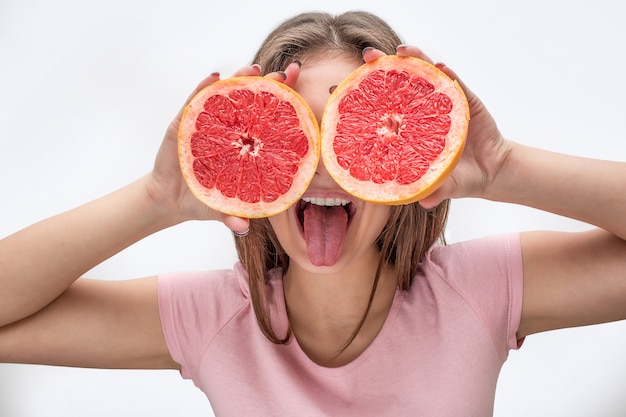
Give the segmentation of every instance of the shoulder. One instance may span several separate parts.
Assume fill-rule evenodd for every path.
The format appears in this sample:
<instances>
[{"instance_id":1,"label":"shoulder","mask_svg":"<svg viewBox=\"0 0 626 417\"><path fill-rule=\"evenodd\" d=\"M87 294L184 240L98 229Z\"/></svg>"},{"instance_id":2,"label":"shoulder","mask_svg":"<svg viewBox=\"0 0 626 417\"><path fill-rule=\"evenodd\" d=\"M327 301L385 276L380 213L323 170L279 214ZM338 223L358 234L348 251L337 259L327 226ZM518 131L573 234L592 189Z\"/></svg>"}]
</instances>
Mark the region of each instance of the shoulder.
<instances>
[{"instance_id":1,"label":"shoulder","mask_svg":"<svg viewBox=\"0 0 626 417\"><path fill-rule=\"evenodd\" d=\"M212 294L220 294L221 297L228 296L241 299L245 299L249 298L249 290L246 271L240 263L236 263L232 269L176 272L163 273L158 276L158 289L160 298L181 297L192 300L200 298L206 301L206 297Z\"/></svg>"},{"instance_id":2,"label":"shoulder","mask_svg":"<svg viewBox=\"0 0 626 417\"><path fill-rule=\"evenodd\" d=\"M422 263L418 275L432 287L446 287L458 294L472 304L484 302L490 303L494 300L509 300L513 298L521 300L523 285L523 270L520 237L517 233L490 236L431 248Z\"/></svg>"},{"instance_id":3,"label":"shoulder","mask_svg":"<svg viewBox=\"0 0 626 417\"><path fill-rule=\"evenodd\" d=\"M246 271L238 262L233 269L226 270L194 271L159 274L157 283L159 312L163 334L171 356L180 366L184 377L191 377L194 369L197 369L206 349L225 324L250 305Z\"/></svg>"},{"instance_id":4,"label":"shoulder","mask_svg":"<svg viewBox=\"0 0 626 417\"><path fill-rule=\"evenodd\" d=\"M209 338L225 323L243 308L250 304L249 289L247 282L247 274L241 263L237 263L232 269L220 270L177 272L158 275L157 283L159 307L163 328L177 332L191 328L202 329L202 334Z\"/></svg>"},{"instance_id":5,"label":"shoulder","mask_svg":"<svg viewBox=\"0 0 626 417\"><path fill-rule=\"evenodd\" d=\"M431 269L440 276L457 277L461 278L470 274L476 273L494 275L514 275L521 272L522 265L521 260L521 246L519 233L510 233L491 236L444 245L435 246L430 249L421 265L425 269Z\"/></svg>"},{"instance_id":6,"label":"shoulder","mask_svg":"<svg viewBox=\"0 0 626 417\"><path fill-rule=\"evenodd\" d=\"M443 311L464 311L463 317L476 316L488 331L502 357L506 356L506 349L517 347L518 343L515 334L519 326L523 296L523 273L520 237L518 233L498 235L434 247L429 251L413 281L412 287L413 297L423 297L426 293L433 308Z\"/></svg>"}]
</instances>

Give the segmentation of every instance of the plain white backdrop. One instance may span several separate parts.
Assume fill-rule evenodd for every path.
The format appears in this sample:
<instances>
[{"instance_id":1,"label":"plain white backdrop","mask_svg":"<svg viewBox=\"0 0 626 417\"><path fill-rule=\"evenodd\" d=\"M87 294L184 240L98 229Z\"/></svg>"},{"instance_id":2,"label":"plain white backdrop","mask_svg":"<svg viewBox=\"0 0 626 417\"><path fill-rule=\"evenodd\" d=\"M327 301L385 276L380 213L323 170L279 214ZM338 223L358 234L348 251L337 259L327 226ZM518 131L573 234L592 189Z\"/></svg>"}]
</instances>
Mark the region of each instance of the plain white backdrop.
<instances>
[{"instance_id":1,"label":"plain white backdrop","mask_svg":"<svg viewBox=\"0 0 626 417\"><path fill-rule=\"evenodd\" d=\"M406 43L418 45L438 61L446 62L486 103L506 136L532 146L597 158L626 160L626 84L624 80L626 32L626 8L613 0L578 1L420 0L281 2L216 2L195 0L155 1L1 0L0 13L0 238L33 222L101 196L148 172L165 129L197 82L215 70L227 76L250 60L261 39L283 19L301 11L318 10L337 12L359 8L379 14L399 31ZM502 371L496 399L496 416L595 416L618 417L626 414L626 322L559 331L529 337L521 350L512 352ZM91 370L0 364L0 417L212 415L208 401L189 381L183 381L176 372ZM191 222L154 235L93 269L88 275L99 279L128 279L170 270L231 267L236 258L230 235L221 224ZM583 230L586 225L526 208L482 201L454 200L447 238L452 242L488 234L531 229Z\"/></svg>"}]
</instances>

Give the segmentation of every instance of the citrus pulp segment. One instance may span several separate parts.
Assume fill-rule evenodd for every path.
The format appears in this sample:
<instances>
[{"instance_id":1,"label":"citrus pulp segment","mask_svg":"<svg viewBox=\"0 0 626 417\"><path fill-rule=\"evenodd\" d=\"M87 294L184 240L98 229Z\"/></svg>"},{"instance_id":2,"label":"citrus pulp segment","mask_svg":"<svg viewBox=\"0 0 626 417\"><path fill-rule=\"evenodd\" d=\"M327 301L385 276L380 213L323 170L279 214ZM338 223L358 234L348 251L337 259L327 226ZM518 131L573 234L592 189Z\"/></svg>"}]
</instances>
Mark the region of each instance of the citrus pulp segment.
<instances>
[{"instance_id":1,"label":"citrus pulp segment","mask_svg":"<svg viewBox=\"0 0 626 417\"><path fill-rule=\"evenodd\" d=\"M179 159L183 175L192 193L200 200L210 207L224 213L248 218L269 216L285 210L301 197L315 173L319 157L319 128L312 112L304 100L290 87L268 78L253 76L240 76L217 81L197 93L185 108L179 127L178 138Z\"/></svg>"},{"instance_id":2,"label":"citrus pulp segment","mask_svg":"<svg viewBox=\"0 0 626 417\"><path fill-rule=\"evenodd\" d=\"M465 143L469 118L469 106L461 87L438 68L418 58L393 56L384 56L359 67L334 90L326 106L321 123L321 144L323 161L327 170L339 185L352 195L367 201L389 204L410 203L424 198L436 189L456 165Z\"/></svg>"}]
</instances>

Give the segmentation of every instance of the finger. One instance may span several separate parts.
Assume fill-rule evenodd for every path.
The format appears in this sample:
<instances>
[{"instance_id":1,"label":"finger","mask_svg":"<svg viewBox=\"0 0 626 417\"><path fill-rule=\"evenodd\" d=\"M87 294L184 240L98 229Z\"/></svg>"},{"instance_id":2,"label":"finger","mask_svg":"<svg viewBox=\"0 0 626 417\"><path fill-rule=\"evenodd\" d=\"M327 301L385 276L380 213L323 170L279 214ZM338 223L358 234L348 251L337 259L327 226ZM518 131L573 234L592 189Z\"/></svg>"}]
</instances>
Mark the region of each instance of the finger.
<instances>
[{"instance_id":1,"label":"finger","mask_svg":"<svg viewBox=\"0 0 626 417\"><path fill-rule=\"evenodd\" d=\"M188 101L195 96L195 94L204 88L216 81L220 79L220 73L218 72L213 72L199 83L194 91L190 96L188 100Z\"/></svg>"},{"instance_id":2,"label":"finger","mask_svg":"<svg viewBox=\"0 0 626 417\"><path fill-rule=\"evenodd\" d=\"M397 48L397 56L410 56L419 58L432 64L434 64L433 60L427 55L419 48L415 46L407 45L399 45Z\"/></svg>"},{"instance_id":3,"label":"finger","mask_svg":"<svg viewBox=\"0 0 626 417\"><path fill-rule=\"evenodd\" d=\"M291 63L282 71L277 71L264 75L267 77L283 83L291 87L295 85L299 76L300 70L302 64L299 60L295 60L295 61Z\"/></svg>"},{"instance_id":4,"label":"finger","mask_svg":"<svg viewBox=\"0 0 626 417\"><path fill-rule=\"evenodd\" d=\"M195 95L204 88L216 81L220 79L220 73L218 72L213 72L199 83L194 90L188 97L184 105L188 104Z\"/></svg>"},{"instance_id":5,"label":"finger","mask_svg":"<svg viewBox=\"0 0 626 417\"><path fill-rule=\"evenodd\" d=\"M419 201L420 206L427 210L433 209L443 201L447 198L450 198L452 193L454 189L454 183L449 179L444 182L444 184L434 192L428 196Z\"/></svg>"},{"instance_id":6,"label":"finger","mask_svg":"<svg viewBox=\"0 0 626 417\"><path fill-rule=\"evenodd\" d=\"M174 118L172 123L177 123L181 118L185 108L189 103L192 99L192 98L196 96L199 91L216 81L220 79L220 75L219 72L213 72L199 83L194 90L188 97L184 104L179 111L175 118Z\"/></svg>"},{"instance_id":7,"label":"finger","mask_svg":"<svg viewBox=\"0 0 626 417\"><path fill-rule=\"evenodd\" d=\"M471 109L477 106L481 105L479 99L473 92L458 76L453 70L442 63L437 63L436 67L445 73L451 79L457 82L460 86L464 92L469 103Z\"/></svg>"},{"instance_id":8,"label":"finger","mask_svg":"<svg viewBox=\"0 0 626 417\"><path fill-rule=\"evenodd\" d=\"M234 76L257 76L261 73L261 69L260 65L256 64L252 64L254 65L249 65L241 68L237 70L234 74Z\"/></svg>"},{"instance_id":9,"label":"finger","mask_svg":"<svg viewBox=\"0 0 626 417\"><path fill-rule=\"evenodd\" d=\"M302 63L297 60L287 66L284 71L285 77L284 83L292 88L295 85L299 76L300 70Z\"/></svg>"},{"instance_id":10,"label":"finger","mask_svg":"<svg viewBox=\"0 0 626 417\"><path fill-rule=\"evenodd\" d=\"M223 215L222 221L226 226L234 232L241 234L245 233L249 228L250 224L249 219L233 216L227 215Z\"/></svg>"},{"instance_id":11,"label":"finger","mask_svg":"<svg viewBox=\"0 0 626 417\"><path fill-rule=\"evenodd\" d=\"M385 56L386 54L380 50L377 49L372 47L365 47L362 52L363 58L366 63L374 60L382 56Z\"/></svg>"},{"instance_id":12,"label":"finger","mask_svg":"<svg viewBox=\"0 0 626 417\"><path fill-rule=\"evenodd\" d=\"M286 81L287 79L287 74L283 71L274 71L276 72L272 72L265 75L266 78L269 78L282 83Z\"/></svg>"},{"instance_id":13,"label":"finger","mask_svg":"<svg viewBox=\"0 0 626 417\"><path fill-rule=\"evenodd\" d=\"M442 63L438 63L434 65L442 71L450 78L458 82L464 90L469 91L467 87L453 70Z\"/></svg>"}]
</instances>

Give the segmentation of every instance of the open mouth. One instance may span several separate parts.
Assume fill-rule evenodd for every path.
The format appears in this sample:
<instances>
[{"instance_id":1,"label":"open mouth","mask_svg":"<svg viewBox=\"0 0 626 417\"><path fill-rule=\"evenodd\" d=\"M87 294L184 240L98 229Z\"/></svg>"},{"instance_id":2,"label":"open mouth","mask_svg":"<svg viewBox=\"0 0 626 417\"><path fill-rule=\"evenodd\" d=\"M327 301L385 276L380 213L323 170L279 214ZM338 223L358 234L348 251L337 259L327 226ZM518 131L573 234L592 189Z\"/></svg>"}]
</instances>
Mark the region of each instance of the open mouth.
<instances>
[{"instance_id":1,"label":"open mouth","mask_svg":"<svg viewBox=\"0 0 626 417\"><path fill-rule=\"evenodd\" d=\"M325 207L329 210L333 209L339 206L344 209L348 217L348 227L357 209L350 201L339 198L327 198L305 197L296 204L296 214L301 231L304 229L305 210L312 205L323 207Z\"/></svg>"},{"instance_id":2,"label":"open mouth","mask_svg":"<svg viewBox=\"0 0 626 417\"><path fill-rule=\"evenodd\" d=\"M306 249L311 263L316 266L330 266L336 264L343 251L343 245L347 231L356 211L356 206L348 200L339 198L313 197L305 197L296 204L296 215L300 232L306 244Z\"/></svg>"}]
</instances>

